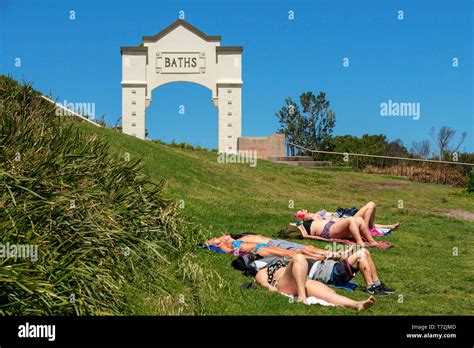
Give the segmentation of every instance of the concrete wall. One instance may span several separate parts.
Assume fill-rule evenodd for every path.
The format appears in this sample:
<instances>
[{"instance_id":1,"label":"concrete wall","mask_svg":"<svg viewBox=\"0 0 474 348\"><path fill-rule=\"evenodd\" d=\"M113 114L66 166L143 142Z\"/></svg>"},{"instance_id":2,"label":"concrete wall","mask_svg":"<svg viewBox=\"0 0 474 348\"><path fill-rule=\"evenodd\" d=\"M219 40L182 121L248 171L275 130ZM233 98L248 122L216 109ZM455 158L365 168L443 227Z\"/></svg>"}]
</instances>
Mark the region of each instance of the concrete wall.
<instances>
[{"instance_id":1,"label":"concrete wall","mask_svg":"<svg viewBox=\"0 0 474 348\"><path fill-rule=\"evenodd\" d=\"M274 134L267 137L240 137L238 140L238 151L257 151L257 158L266 160L272 157L281 157L285 156L285 139L283 134Z\"/></svg>"}]
</instances>

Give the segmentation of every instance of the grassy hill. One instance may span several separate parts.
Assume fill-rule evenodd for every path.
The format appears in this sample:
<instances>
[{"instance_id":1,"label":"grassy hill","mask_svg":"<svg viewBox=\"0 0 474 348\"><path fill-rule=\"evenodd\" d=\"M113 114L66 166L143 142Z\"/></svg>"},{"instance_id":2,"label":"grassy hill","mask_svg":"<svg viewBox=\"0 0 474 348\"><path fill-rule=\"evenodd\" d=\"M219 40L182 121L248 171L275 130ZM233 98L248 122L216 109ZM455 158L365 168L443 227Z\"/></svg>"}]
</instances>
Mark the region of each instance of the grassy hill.
<instances>
[{"instance_id":1,"label":"grassy hill","mask_svg":"<svg viewBox=\"0 0 474 348\"><path fill-rule=\"evenodd\" d=\"M290 221L295 210L300 208L333 210L340 206L359 206L368 201L374 201L378 204L377 221L390 223L400 221L401 228L383 239L394 243L394 248L387 250L371 249L382 279L397 290L397 294L384 298L377 298L376 306L362 315L445 315L474 314L474 300L472 292L474 258L473 253L474 222L447 217L453 210L474 213L474 198L460 189L440 185L415 183L401 178L357 173L341 168L310 170L260 160L254 169L247 164L223 164L217 162L217 154L213 152L180 149L136 139L113 130L99 128L81 122L79 127L109 142L113 155L120 159L128 153L131 159L143 159L144 167L140 171L157 184L165 178L165 195L179 202L187 220L202 227L208 236L216 236L226 232L254 231L269 236L274 235L280 226ZM184 309L192 300L200 305L199 313L209 315L354 315L348 310L290 303L284 296L262 290L243 290L239 287L247 279L229 267L233 257L195 249L179 262L187 262L188 271L197 265L192 280L184 274L180 279L188 279L189 294L172 294L168 302L173 309L170 313L187 313ZM132 286L129 290L129 302L134 314L162 314L163 300L147 290L138 290ZM355 299L363 299L367 295L360 291L353 292L337 291ZM324 242L306 241L323 248ZM360 273L354 281L364 284ZM403 209L398 208L403 200Z\"/></svg>"}]
</instances>

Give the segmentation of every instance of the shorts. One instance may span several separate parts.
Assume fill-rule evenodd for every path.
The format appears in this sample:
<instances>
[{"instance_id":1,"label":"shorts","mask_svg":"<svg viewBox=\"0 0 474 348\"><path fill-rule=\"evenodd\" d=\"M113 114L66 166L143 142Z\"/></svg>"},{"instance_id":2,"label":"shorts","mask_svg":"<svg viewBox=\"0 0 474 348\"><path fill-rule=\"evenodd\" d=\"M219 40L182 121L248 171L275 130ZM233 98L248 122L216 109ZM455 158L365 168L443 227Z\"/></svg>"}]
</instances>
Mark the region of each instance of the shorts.
<instances>
[{"instance_id":1,"label":"shorts","mask_svg":"<svg viewBox=\"0 0 474 348\"><path fill-rule=\"evenodd\" d=\"M337 262L333 260L326 260L318 261L311 259L307 259L308 265L308 270L307 279L316 280L328 284L331 278L334 267Z\"/></svg>"},{"instance_id":2,"label":"shorts","mask_svg":"<svg viewBox=\"0 0 474 348\"><path fill-rule=\"evenodd\" d=\"M292 242L287 241L285 240L273 239L268 242L268 244L269 246L278 247L282 249L289 250L298 250L304 248L304 245Z\"/></svg>"},{"instance_id":3,"label":"shorts","mask_svg":"<svg viewBox=\"0 0 474 348\"><path fill-rule=\"evenodd\" d=\"M357 269L353 268L346 259L335 264L331 274L331 276L328 282L329 285L333 285L340 286L345 284L355 277L356 272L357 274Z\"/></svg>"}]
</instances>

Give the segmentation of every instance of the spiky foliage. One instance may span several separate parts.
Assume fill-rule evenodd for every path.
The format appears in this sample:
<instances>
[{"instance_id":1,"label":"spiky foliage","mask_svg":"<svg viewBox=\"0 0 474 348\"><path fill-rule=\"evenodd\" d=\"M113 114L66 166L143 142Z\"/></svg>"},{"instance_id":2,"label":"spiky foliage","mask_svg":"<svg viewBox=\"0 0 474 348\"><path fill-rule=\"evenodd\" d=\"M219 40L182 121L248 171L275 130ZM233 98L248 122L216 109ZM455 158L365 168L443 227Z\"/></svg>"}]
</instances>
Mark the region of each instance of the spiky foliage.
<instances>
[{"instance_id":1,"label":"spiky foliage","mask_svg":"<svg viewBox=\"0 0 474 348\"><path fill-rule=\"evenodd\" d=\"M126 157L116 158L110 155L107 143L78 130L70 119L56 115L55 106L42 99L29 85L20 85L10 78L0 76L0 245L28 245L38 248L38 260L15 257L0 257L0 314L9 315L83 315L114 314L128 312L123 291L123 285L138 277L166 294L168 285L177 281L168 279L170 272L164 272L194 241L194 236L179 216L176 204L163 198L163 183L151 183L140 174L141 161L127 161Z\"/></svg>"}]
</instances>

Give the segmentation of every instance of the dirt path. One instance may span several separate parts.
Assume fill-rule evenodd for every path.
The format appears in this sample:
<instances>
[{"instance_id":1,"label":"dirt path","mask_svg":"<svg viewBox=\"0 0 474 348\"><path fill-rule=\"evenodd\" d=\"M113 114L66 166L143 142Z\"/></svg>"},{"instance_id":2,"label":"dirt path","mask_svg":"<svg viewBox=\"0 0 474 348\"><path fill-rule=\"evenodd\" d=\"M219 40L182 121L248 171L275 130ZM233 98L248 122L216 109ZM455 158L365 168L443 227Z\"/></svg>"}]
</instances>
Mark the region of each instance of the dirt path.
<instances>
[{"instance_id":1,"label":"dirt path","mask_svg":"<svg viewBox=\"0 0 474 348\"><path fill-rule=\"evenodd\" d=\"M470 221L474 221L474 213L462 210L456 209L452 209L445 213L446 217L447 216L453 217L459 219L467 220Z\"/></svg>"}]
</instances>

